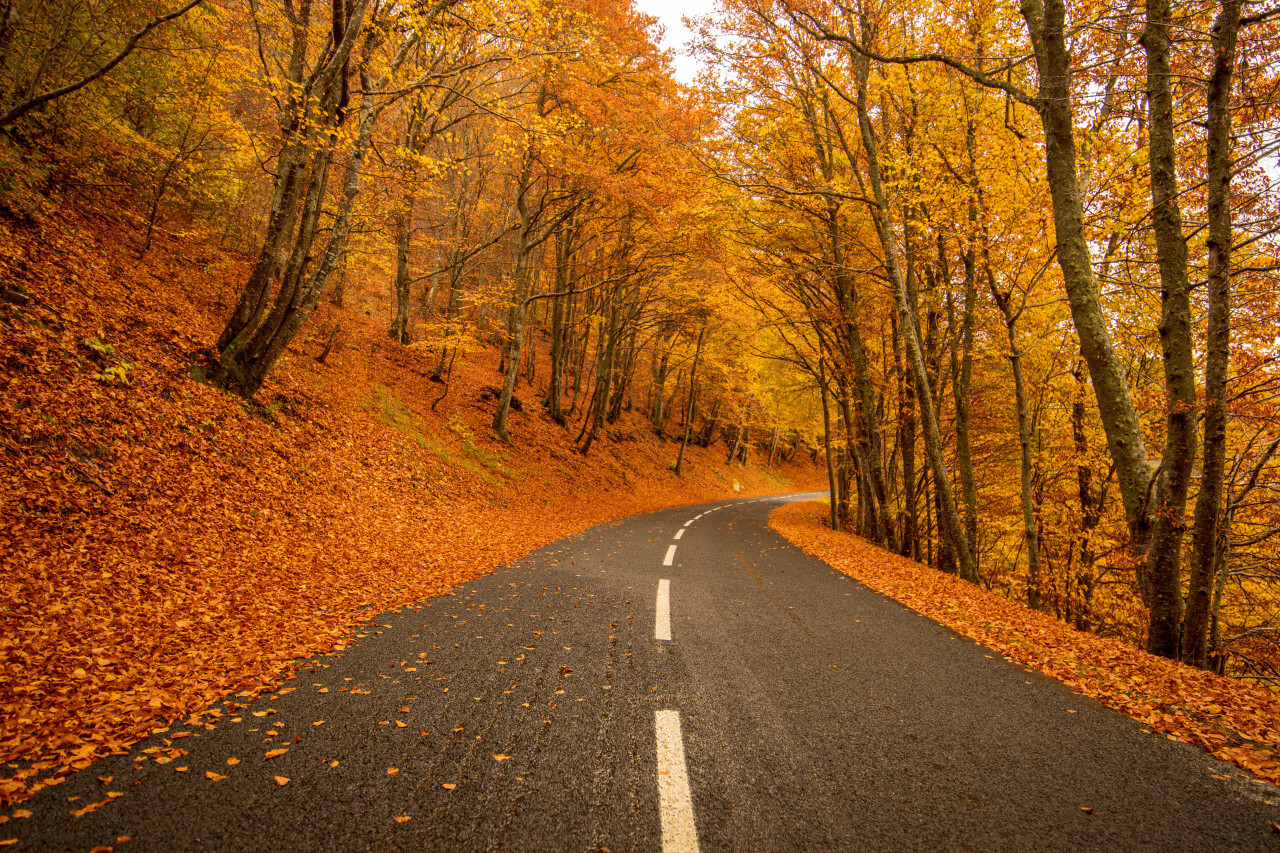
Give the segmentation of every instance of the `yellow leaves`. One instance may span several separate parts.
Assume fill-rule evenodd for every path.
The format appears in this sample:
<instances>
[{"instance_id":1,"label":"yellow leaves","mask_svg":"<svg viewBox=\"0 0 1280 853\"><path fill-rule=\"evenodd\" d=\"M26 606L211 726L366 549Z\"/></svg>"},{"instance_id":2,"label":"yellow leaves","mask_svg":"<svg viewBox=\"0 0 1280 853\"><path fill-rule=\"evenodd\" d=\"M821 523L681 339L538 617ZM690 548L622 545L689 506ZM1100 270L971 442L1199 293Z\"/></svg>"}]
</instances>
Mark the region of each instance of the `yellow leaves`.
<instances>
[{"instance_id":1,"label":"yellow leaves","mask_svg":"<svg viewBox=\"0 0 1280 853\"><path fill-rule=\"evenodd\" d=\"M290 782L290 778L278 775L273 777L274 781L277 786L282 786L286 785Z\"/></svg>"},{"instance_id":2,"label":"yellow leaves","mask_svg":"<svg viewBox=\"0 0 1280 853\"><path fill-rule=\"evenodd\" d=\"M453 791L458 786L454 783L443 783L442 786L445 790Z\"/></svg>"},{"instance_id":3,"label":"yellow leaves","mask_svg":"<svg viewBox=\"0 0 1280 853\"><path fill-rule=\"evenodd\" d=\"M268 760L279 757L288 752L288 748L278 748L267 751L264 757L264 760Z\"/></svg>"},{"instance_id":4,"label":"yellow leaves","mask_svg":"<svg viewBox=\"0 0 1280 853\"><path fill-rule=\"evenodd\" d=\"M497 761L501 762L507 760L509 760L512 756L504 754L493 754L492 757Z\"/></svg>"},{"instance_id":5,"label":"yellow leaves","mask_svg":"<svg viewBox=\"0 0 1280 853\"><path fill-rule=\"evenodd\" d=\"M227 778L226 775L216 773L208 769L205 773L205 777L210 780L215 781L219 781Z\"/></svg>"},{"instance_id":6,"label":"yellow leaves","mask_svg":"<svg viewBox=\"0 0 1280 853\"><path fill-rule=\"evenodd\" d=\"M226 760L226 764L232 766L236 765L240 763L240 759L236 757L230 757Z\"/></svg>"},{"instance_id":7,"label":"yellow leaves","mask_svg":"<svg viewBox=\"0 0 1280 853\"><path fill-rule=\"evenodd\" d=\"M394 821L398 823L404 823L410 820L412 818L407 815L402 815L394 818Z\"/></svg>"},{"instance_id":8,"label":"yellow leaves","mask_svg":"<svg viewBox=\"0 0 1280 853\"><path fill-rule=\"evenodd\" d=\"M391 767L386 770L386 775L395 775L399 773L399 768Z\"/></svg>"}]
</instances>

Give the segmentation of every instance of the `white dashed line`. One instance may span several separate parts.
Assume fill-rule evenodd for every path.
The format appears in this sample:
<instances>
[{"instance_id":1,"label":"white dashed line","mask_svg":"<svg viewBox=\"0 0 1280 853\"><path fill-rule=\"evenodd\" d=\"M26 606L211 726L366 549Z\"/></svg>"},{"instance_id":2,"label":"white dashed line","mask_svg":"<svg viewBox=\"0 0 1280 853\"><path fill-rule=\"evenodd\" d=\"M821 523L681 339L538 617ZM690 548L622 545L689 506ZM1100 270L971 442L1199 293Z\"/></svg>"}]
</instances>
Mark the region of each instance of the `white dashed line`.
<instances>
[{"instance_id":1,"label":"white dashed line","mask_svg":"<svg viewBox=\"0 0 1280 853\"><path fill-rule=\"evenodd\" d=\"M683 526L687 528L689 526L697 519L695 518L696 519L691 519L685 522Z\"/></svg>"},{"instance_id":2,"label":"white dashed line","mask_svg":"<svg viewBox=\"0 0 1280 853\"><path fill-rule=\"evenodd\" d=\"M685 530L684 528L680 528L676 533L673 538L677 540L681 539Z\"/></svg>"},{"instance_id":3,"label":"white dashed line","mask_svg":"<svg viewBox=\"0 0 1280 853\"><path fill-rule=\"evenodd\" d=\"M679 712L674 710L657 710L655 714L659 803L661 821L663 853L696 853L699 847L683 746Z\"/></svg>"},{"instance_id":4,"label":"white dashed line","mask_svg":"<svg viewBox=\"0 0 1280 853\"><path fill-rule=\"evenodd\" d=\"M665 566L669 566L673 565L673 561L676 553L677 547L676 545L670 545L666 554L663 564Z\"/></svg>"},{"instance_id":5,"label":"white dashed line","mask_svg":"<svg viewBox=\"0 0 1280 853\"><path fill-rule=\"evenodd\" d=\"M671 641L669 593L670 583L668 579L659 579L655 609L655 639Z\"/></svg>"}]
</instances>

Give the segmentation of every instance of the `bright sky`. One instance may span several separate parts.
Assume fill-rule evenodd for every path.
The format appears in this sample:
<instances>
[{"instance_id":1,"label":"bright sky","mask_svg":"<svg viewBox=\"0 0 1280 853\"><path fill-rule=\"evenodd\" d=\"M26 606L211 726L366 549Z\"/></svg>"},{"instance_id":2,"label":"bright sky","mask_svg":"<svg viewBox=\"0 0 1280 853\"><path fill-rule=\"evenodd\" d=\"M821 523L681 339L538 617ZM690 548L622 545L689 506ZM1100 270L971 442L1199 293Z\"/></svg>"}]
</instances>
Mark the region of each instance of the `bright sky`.
<instances>
[{"instance_id":1,"label":"bright sky","mask_svg":"<svg viewBox=\"0 0 1280 853\"><path fill-rule=\"evenodd\" d=\"M709 14L714 11L714 0L635 0L635 6L643 13L657 17L666 28L666 35L662 46L671 50L674 62L676 79L688 84L693 82L698 69L698 63L686 54L688 43L693 34L681 23L681 16L697 16Z\"/></svg>"}]
</instances>

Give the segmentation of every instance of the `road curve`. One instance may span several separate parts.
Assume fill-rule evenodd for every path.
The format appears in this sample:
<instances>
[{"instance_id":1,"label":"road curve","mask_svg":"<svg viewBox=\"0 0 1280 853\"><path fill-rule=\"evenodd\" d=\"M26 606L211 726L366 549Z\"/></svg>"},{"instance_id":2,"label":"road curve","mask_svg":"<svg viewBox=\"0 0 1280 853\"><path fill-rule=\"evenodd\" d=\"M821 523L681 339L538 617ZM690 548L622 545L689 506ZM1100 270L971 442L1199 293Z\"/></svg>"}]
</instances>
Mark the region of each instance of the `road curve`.
<instances>
[{"instance_id":1,"label":"road curve","mask_svg":"<svg viewBox=\"0 0 1280 853\"><path fill-rule=\"evenodd\" d=\"M23 806L34 814L0 826L0 839L17 838L16 850L49 850L357 850L1280 850L1280 791L1189 747L1144 731L1140 724L884 598L800 552L768 528L767 513L790 497L733 500L630 517L569 537L419 608L383 614L344 652L309 659L283 692L223 709L215 725L183 724L44 791Z\"/></svg>"}]
</instances>

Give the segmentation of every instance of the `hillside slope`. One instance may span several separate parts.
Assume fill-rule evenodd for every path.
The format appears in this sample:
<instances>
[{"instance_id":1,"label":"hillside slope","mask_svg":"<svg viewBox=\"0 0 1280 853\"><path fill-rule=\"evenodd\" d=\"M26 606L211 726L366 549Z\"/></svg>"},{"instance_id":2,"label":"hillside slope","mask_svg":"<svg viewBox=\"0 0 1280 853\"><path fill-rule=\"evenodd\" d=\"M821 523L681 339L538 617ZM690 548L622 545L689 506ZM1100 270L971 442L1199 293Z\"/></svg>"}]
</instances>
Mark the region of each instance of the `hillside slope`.
<instances>
[{"instance_id":1,"label":"hillside slope","mask_svg":"<svg viewBox=\"0 0 1280 853\"><path fill-rule=\"evenodd\" d=\"M29 221L0 220L0 578L0 801L16 801L228 693L268 690L299 656L341 645L352 629L380 612L442 593L548 542L617 516L734 494L780 492L821 485L821 473L802 452L780 468L725 466L722 448L689 448L684 478L668 471L677 447L656 437L641 417L627 413L585 459L573 450L572 436L543 417L534 392L522 386L523 409L511 418L512 447L496 442L488 433L496 351L481 352L456 367L448 395L431 411L444 388L428 379L432 354L392 343L373 310L324 308L312 328L340 322L344 332L323 365L316 360L326 339L311 336L291 349L252 406L193 379L245 272L243 258L228 257L210 242L169 239L139 267L120 240L115 220L60 213Z\"/></svg>"}]
</instances>

